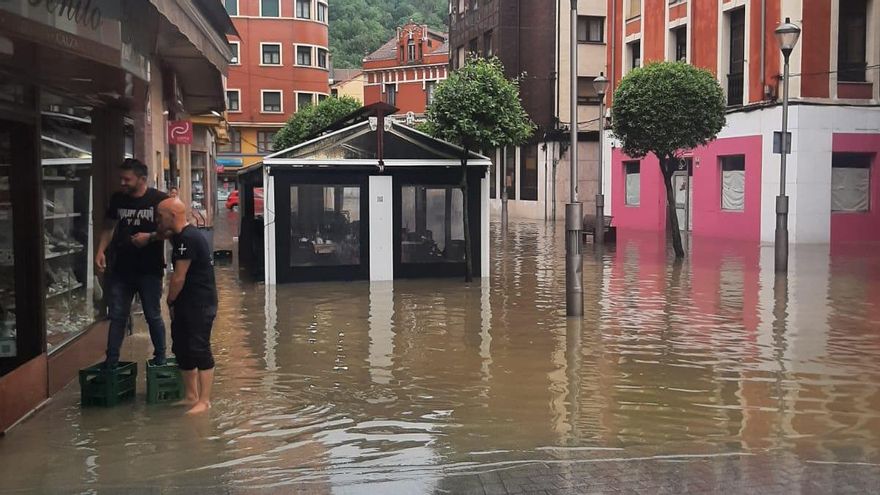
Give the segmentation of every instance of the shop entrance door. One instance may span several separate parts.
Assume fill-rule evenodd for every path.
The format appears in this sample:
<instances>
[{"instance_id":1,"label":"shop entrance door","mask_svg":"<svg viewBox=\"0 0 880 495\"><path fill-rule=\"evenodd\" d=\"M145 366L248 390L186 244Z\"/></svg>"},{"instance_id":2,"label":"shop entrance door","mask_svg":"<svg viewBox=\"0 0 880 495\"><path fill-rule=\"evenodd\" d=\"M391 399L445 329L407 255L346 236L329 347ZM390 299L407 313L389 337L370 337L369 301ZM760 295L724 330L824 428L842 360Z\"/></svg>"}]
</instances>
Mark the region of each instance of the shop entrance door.
<instances>
[{"instance_id":1,"label":"shop entrance door","mask_svg":"<svg viewBox=\"0 0 880 495\"><path fill-rule=\"evenodd\" d=\"M692 232L693 216L692 160L690 158L680 159L679 166L679 170L674 173L672 182L675 199L676 212L678 219L679 229L683 232Z\"/></svg>"}]
</instances>

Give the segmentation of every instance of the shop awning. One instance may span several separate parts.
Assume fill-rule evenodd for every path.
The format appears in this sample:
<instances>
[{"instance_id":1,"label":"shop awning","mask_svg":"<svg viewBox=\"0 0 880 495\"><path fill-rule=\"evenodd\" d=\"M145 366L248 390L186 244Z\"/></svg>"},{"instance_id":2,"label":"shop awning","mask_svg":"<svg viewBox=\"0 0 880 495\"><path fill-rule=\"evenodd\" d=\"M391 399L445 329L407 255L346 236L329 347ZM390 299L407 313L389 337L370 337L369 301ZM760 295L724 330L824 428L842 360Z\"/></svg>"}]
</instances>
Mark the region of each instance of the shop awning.
<instances>
[{"instance_id":1,"label":"shop awning","mask_svg":"<svg viewBox=\"0 0 880 495\"><path fill-rule=\"evenodd\" d=\"M176 73L183 92L183 107L188 114L200 114L225 110L225 94L222 78L227 72L232 54L225 35L238 35L220 2L205 0L184 1L180 0L149 0L165 20L160 28L159 53L162 58Z\"/></svg>"}]
</instances>

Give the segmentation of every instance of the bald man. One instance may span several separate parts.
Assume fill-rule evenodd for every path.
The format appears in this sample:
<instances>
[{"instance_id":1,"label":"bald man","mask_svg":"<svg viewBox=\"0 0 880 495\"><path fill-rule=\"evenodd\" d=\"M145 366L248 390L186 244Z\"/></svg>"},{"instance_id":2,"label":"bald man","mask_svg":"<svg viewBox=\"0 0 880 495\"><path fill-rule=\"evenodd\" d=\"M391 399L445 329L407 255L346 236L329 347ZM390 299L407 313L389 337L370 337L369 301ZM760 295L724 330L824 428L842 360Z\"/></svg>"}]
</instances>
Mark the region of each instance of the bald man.
<instances>
[{"instance_id":1,"label":"bald man","mask_svg":"<svg viewBox=\"0 0 880 495\"><path fill-rule=\"evenodd\" d=\"M171 239L173 269L167 299L172 319L171 327L172 347L184 380L185 390L184 404L191 406L187 414L203 413L209 409L214 373L214 362L210 342L212 327L217 311L217 297L212 258L207 239L198 229L187 222L185 205L178 199L170 198L159 204L159 232Z\"/></svg>"}]
</instances>

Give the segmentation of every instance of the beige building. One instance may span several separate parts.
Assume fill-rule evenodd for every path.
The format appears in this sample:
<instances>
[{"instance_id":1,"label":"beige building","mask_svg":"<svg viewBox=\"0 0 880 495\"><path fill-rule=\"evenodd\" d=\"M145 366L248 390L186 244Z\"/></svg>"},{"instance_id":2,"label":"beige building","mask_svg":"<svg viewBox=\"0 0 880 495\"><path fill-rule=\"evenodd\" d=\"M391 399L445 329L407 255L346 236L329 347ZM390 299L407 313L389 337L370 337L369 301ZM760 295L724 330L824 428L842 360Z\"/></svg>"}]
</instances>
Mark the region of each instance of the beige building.
<instances>
[{"instance_id":1,"label":"beige building","mask_svg":"<svg viewBox=\"0 0 880 495\"><path fill-rule=\"evenodd\" d=\"M340 97L347 96L354 98L361 102L364 102L364 75L361 69L332 69L330 83L331 91L331 95Z\"/></svg>"},{"instance_id":2,"label":"beige building","mask_svg":"<svg viewBox=\"0 0 880 495\"><path fill-rule=\"evenodd\" d=\"M584 205L585 214L594 214L598 180L598 133L600 129L599 112L599 100L593 86L593 80L606 69L606 3L602 0L578 0L577 43L578 79L577 88L578 107L577 118L579 136L578 163L578 189L579 199ZM569 2L559 2L558 21L559 47L558 52L557 105L556 112L561 126L568 128L571 121L571 70L570 17ZM557 218L562 218L565 204L569 202L570 191L570 169L569 152L559 150L569 149L570 140L566 135L560 143L550 143L553 150L550 154L552 161L547 165L551 176L550 181L556 185L555 195ZM548 194L552 212L553 191L552 186ZM606 190L611 181L606 179ZM551 178L555 169L555 181Z\"/></svg>"}]
</instances>

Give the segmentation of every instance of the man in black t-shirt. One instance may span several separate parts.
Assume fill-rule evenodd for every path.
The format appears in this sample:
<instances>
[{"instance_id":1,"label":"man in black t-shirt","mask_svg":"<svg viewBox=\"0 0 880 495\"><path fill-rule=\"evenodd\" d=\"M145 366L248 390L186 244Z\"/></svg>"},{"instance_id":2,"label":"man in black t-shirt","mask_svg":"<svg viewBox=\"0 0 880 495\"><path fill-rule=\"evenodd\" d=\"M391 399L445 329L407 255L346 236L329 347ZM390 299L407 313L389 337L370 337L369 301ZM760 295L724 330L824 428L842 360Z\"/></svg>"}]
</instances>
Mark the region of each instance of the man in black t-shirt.
<instances>
[{"instance_id":1,"label":"man in black t-shirt","mask_svg":"<svg viewBox=\"0 0 880 495\"><path fill-rule=\"evenodd\" d=\"M183 376L185 388L185 403L192 406L188 414L200 413L209 410L215 363L211 349L210 340L213 323L217 312L217 296L212 256L206 237L186 220L186 208L179 200L172 198L159 204L159 232L164 236L171 237L173 272L169 286L167 301L172 317L171 330L173 343L172 348Z\"/></svg>"},{"instance_id":2,"label":"man in black t-shirt","mask_svg":"<svg viewBox=\"0 0 880 495\"><path fill-rule=\"evenodd\" d=\"M120 181L121 191L114 194L111 198L95 259L98 272L105 275L104 289L106 296L110 321L105 366L111 368L117 365L127 323L130 317L132 299L137 293L140 297L154 349L153 364L165 364L165 327L161 313L161 299L165 263L163 248L164 240L157 234L158 204L167 198L167 194L147 186L147 166L135 159L126 159L120 167Z\"/></svg>"}]
</instances>

